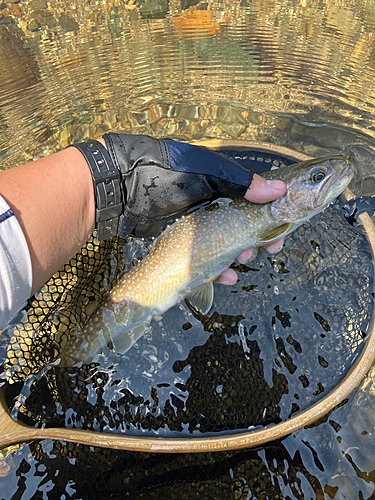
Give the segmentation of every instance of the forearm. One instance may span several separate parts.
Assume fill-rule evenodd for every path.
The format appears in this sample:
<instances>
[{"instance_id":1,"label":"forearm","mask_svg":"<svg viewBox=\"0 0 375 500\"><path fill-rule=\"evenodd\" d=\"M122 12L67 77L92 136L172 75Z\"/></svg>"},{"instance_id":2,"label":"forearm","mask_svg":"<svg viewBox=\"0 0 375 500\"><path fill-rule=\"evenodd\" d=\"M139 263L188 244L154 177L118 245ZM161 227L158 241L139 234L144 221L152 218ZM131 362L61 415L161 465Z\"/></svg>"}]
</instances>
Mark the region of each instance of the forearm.
<instances>
[{"instance_id":1,"label":"forearm","mask_svg":"<svg viewBox=\"0 0 375 500\"><path fill-rule=\"evenodd\" d=\"M53 155L7 171L0 172L0 193L8 204L13 210L22 228L29 247L32 265L33 277L32 293L34 293L83 246L94 229L95 225L95 204L92 177L88 166L84 158L76 148L69 148Z\"/></svg>"}]
</instances>

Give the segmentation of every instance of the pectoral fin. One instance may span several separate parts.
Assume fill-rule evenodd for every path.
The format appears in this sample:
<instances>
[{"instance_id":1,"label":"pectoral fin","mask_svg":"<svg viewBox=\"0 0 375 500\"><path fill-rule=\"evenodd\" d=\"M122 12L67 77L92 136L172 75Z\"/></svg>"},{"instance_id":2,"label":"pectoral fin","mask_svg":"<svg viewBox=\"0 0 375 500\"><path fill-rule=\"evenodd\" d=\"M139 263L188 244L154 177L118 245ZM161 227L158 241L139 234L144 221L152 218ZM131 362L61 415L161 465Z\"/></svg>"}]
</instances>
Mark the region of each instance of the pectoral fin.
<instances>
[{"instance_id":1,"label":"pectoral fin","mask_svg":"<svg viewBox=\"0 0 375 500\"><path fill-rule=\"evenodd\" d=\"M267 243L271 241L273 241L281 237L288 232L291 226L291 223L286 223L282 225L272 229L267 230L256 235L257 239L262 243Z\"/></svg>"},{"instance_id":2,"label":"pectoral fin","mask_svg":"<svg viewBox=\"0 0 375 500\"><path fill-rule=\"evenodd\" d=\"M214 288L212 282L208 282L196 288L185 297L185 301L186 301L189 307L205 316L210 310L212 306L214 295Z\"/></svg>"}]
</instances>

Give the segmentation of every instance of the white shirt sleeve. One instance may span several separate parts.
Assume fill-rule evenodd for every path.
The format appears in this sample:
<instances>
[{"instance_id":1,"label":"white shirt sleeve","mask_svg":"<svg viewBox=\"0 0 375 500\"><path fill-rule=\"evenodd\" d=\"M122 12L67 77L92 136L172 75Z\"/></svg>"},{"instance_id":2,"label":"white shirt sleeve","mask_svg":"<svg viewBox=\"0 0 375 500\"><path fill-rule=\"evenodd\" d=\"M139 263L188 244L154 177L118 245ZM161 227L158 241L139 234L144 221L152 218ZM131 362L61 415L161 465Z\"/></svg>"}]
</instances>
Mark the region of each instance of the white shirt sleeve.
<instances>
[{"instance_id":1,"label":"white shirt sleeve","mask_svg":"<svg viewBox=\"0 0 375 500\"><path fill-rule=\"evenodd\" d=\"M32 265L28 246L22 229L12 210L0 195L0 330L4 329L13 317L23 306L25 302L30 296L32 284Z\"/></svg>"}]
</instances>

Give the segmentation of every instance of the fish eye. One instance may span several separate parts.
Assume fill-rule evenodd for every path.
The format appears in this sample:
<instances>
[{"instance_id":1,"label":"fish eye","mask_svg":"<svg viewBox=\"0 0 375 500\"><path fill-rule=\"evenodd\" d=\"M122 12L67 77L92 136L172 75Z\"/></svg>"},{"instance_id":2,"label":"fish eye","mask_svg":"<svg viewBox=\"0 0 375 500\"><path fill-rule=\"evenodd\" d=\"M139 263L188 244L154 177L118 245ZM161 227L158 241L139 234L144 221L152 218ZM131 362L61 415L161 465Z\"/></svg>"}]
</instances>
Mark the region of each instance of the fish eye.
<instances>
[{"instance_id":1,"label":"fish eye","mask_svg":"<svg viewBox=\"0 0 375 500\"><path fill-rule=\"evenodd\" d=\"M319 170L312 173L311 178L312 181L317 183L322 181L325 177L325 172L321 171L323 170Z\"/></svg>"}]
</instances>

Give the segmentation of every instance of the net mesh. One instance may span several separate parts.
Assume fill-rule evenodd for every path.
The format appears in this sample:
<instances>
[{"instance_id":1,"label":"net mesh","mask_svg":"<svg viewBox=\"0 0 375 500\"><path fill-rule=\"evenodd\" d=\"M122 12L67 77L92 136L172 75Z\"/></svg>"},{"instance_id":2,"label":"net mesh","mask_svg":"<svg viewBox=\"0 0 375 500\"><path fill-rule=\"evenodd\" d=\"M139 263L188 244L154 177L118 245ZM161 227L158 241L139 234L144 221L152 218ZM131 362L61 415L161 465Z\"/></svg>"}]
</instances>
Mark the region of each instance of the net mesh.
<instances>
[{"instance_id":1,"label":"net mesh","mask_svg":"<svg viewBox=\"0 0 375 500\"><path fill-rule=\"evenodd\" d=\"M300 452L291 455L281 442L266 445L262 454L257 449L232 452L189 454L148 454L96 448L57 441L51 442L31 443L30 450L35 462L35 471L45 471L42 483L37 490L45 490L49 484L49 498L84 499L102 500L103 498L120 499L128 498L137 499L159 499L167 497L171 499L190 499L194 498L214 500L228 499L233 500L255 499L260 500L272 499L277 500L292 498L305 499L303 491L308 483L317 496L323 498L323 489L333 494L338 490L320 483L318 479L303 462ZM18 485L14 498L24 498L25 484L26 479L33 470L27 460L22 460L17 469Z\"/></svg>"},{"instance_id":2,"label":"net mesh","mask_svg":"<svg viewBox=\"0 0 375 500\"><path fill-rule=\"evenodd\" d=\"M148 252L150 242L130 239L126 242L118 238L103 243L91 238L83 249L33 297L18 319L7 329L8 341L3 349L3 374L7 381L7 398L14 415L31 425L74 427L137 436L182 437L218 436L258 429L268 424L283 421L317 401L340 382L363 346L372 310L372 267L370 251L365 236L342 219L337 203L287 238L283 251L273 257L263 250L250 265L232 265L239 274L239 282L231 288L216 284L214 304L210 315L200 316L181 303L153 321L149 330L125 355L119 356L110 350L101 356L99 362L72 368L62 368L54 364L61 350L67 348L89 313L91 305L109 291L123 274ZM266 168L289 160L245 152L235 152L235 159Z\"/></svg>"}]
</instances>

